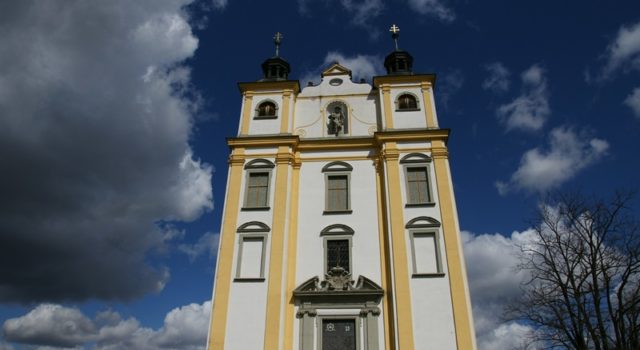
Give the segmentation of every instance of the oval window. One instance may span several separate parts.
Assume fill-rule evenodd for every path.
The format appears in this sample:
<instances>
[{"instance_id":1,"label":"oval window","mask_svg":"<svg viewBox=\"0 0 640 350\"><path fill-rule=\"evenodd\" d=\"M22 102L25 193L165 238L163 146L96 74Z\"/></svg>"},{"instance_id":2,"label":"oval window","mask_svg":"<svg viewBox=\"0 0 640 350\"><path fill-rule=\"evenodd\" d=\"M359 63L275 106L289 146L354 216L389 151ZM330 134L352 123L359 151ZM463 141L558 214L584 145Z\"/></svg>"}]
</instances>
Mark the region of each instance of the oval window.
<instances>
[{"instance_id":1,"label":"oval window","mask_svg":"<svg viewBox=\"0 0 640 350\"><path fill-rule=\"evenodd\" d=\"M329 81L329 83L330 85L334 86L338 86L342 84L343 82L343 80L338 78L335 78Z\"/></svg>"}]
</instances>

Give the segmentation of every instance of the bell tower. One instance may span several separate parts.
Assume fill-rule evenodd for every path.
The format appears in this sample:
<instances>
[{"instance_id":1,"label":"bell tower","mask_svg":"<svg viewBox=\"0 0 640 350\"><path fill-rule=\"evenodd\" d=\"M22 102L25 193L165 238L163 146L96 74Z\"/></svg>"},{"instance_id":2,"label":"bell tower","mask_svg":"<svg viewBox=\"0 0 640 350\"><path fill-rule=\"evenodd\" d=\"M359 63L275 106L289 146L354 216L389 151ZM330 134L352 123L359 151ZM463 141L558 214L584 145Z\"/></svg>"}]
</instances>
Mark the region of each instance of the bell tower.
<instances>
[{"instance_id":1,"label":"bell tower","mask_svg":"<svg viewBox=\"0 0 640 350\"><path fill-rule=\"evenodd\" d=\"M349 350L476 349L471 309L447 149L449 130L439 128L433 94L435 75L413 73L413 56L398 48L399 28L394 25L390 31L396 47L385 59L386 75L374 77L372 84L352 81L351 71L337 62L323 70L320 83L300 89L298 81L289 80L290 64L280 56L281 33L275 35L276 54L262 63L263 79L239 84L242 100L238 136L227 139L230 150L228 179L216 269L208 349L323 350Z\"/></svg>"}]
</instances>

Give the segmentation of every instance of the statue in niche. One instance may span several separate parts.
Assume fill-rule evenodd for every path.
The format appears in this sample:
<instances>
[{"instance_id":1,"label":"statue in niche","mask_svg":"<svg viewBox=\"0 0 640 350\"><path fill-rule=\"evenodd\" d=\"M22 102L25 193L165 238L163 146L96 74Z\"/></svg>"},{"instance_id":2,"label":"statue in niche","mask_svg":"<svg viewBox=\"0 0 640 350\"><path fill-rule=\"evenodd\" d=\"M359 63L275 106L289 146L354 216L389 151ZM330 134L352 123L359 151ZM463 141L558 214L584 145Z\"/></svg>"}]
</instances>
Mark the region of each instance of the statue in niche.
<instances>
[{"instance_id":1,"label":"statue in niche","mask_svg":"<svg viewBox=\"0 0 640 350\"><path fill-rule=\"evenodd\" d=\"M345 104L341 102L334 102L329 105L327 109L328 117L328 124L327 122L328 133L337 136L342 134L346 134L348 130L347 108Z\"/></svg>"}]
</instances>

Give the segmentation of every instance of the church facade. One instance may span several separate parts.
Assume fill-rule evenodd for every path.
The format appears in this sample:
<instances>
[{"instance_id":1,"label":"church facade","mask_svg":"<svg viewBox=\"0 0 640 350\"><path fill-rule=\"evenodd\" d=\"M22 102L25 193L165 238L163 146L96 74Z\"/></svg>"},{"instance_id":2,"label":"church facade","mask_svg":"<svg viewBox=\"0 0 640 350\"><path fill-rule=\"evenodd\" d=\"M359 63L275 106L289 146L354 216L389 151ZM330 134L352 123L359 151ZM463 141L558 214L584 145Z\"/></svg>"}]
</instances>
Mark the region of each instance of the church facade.
<instances>
[{"instance_id":1,"label":"church facade","mask_svg":"<svg viewBox=\"0 0 640 350\"><path fill-rule=\"evenodd\" d=\"M449 130L439 127L434 101L435 75L412 73L413 56L397 47L397 27L391 27L397 48L385 59L386 75L374 77L372 83L352 81L351 71L336 62L321 73L321 83L300 88L298 81L288 79L290 67L278 54L262 63L264 78L254 82L239 83L242 99L238 136L227 139L231 152L215 279L208 349L259 349L280 350L475 349L473 322L447 150ZM280 34L276 35L276 48L280 43Z\"/></svg>"}]
</instances>

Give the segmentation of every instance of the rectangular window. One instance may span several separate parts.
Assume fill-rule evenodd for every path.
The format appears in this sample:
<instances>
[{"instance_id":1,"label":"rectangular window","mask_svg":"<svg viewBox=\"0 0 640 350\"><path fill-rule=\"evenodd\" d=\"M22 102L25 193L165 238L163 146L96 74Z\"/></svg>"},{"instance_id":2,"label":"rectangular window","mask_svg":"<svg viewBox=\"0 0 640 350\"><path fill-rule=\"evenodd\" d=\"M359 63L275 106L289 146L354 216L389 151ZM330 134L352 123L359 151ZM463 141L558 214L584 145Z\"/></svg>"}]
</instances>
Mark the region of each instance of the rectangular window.
<instances>
[{"instance_id":1,"label":"rectangular window","mask_svg":"<svg viewBox=\"0 0 640 350\"><path fill-rule=\"evenodd\" d=\"M259 208L268 207L268 198L269 176L269 172L248 172L246 194L244 208Z\"/></svg>"},{"instance_id":2,"label":"rectangular window","mask_svg":"<svg viewBox=\"0 0 640 350\"><path fill-rule=\"evenodd\" d=\"M236 276L237 279L260 279L264 278L264 250L265 236L240 236L240 245L238 255L238 262Z\"/></svg>"},{"instance_id":3,"label":"rectangular window","mask_svg":"<svg viewBox=\"0 0 640 350\"><path fill-rule=\"evenodd\" d=\"M348 175L327 175L327 188L326 211L345 211L349 210L349 193L348 185L349 179Z\"/></svg>"},{"instance_id":4,"label":"rectangular window","mask_svg":"<svg viewBox=\"0 0 640 350\"><path fill-rule=\"evenodd\" d=\"M407 189L408 204L422 204L431 202L431 198L428 180L427 167L406 167Z\"/></svg>"},{"instance_id":5,"label":"rectangular window","mask_svg":"<svg viewBox=\"0 0 640 350\"><path fill-rule=\"evenodd\" d=\"M327 239L326 242L326 271L330 270L334 267L341 267L348 271L350 268L350 244L348 239Z\"/></svg>"},{"instance_id":6,"label":"rectangular window","mask_svg":"<svg viewBox=\"0 0 640 350\"><path fill-rule=\"evenodd\" d=\"M355 319L322 319L322 350L356 350L356 331L357 331Z\"/></svg>"},{"instance_id":7,"label":"rectangular window","mask_svg":"<svg viewBox=\"0 0 640 350\"><path fill-rule=\"evenodd\" d=\"M413 232L411 238L413 258L413 262L414 276L427 275L425 276L442 274L441 261L439 251L438 240L438 236L436 232Z\"/></svg>"}]
</instances>

